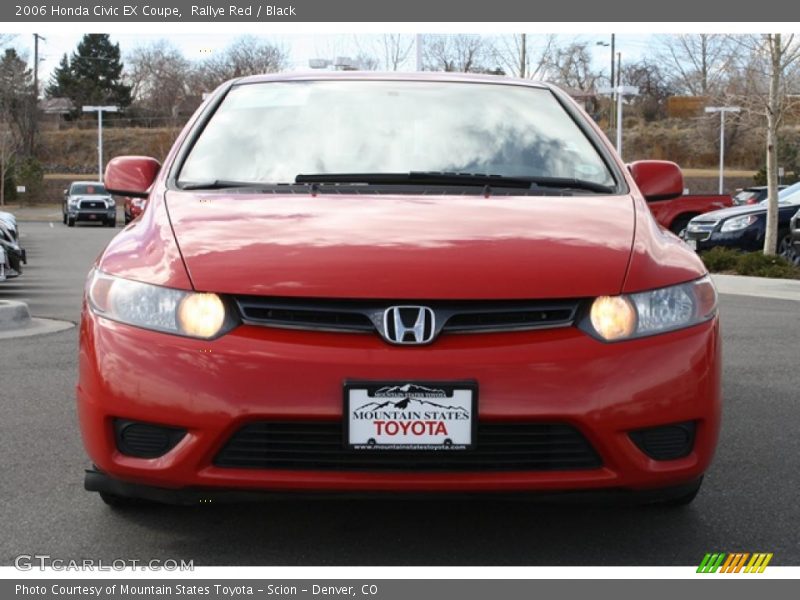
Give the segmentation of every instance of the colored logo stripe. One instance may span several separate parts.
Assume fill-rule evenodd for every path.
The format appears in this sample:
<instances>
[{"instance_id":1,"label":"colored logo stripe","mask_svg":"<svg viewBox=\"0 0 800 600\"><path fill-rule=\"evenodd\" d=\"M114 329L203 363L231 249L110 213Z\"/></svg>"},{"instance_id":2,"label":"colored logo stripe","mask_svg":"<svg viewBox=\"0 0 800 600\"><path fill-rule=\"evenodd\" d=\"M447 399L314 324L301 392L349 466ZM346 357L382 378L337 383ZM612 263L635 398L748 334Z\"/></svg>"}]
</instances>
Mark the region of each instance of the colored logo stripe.
<instances>
[{"instance_id":1,"label":"colored logo stripe","mask_svg":"<svg viewBox=\"0 0 800 600\"><path fill-rule=\"evenodd\" d=\"M720 573L738 573L743 571L745 573L763 573L773 556L772 553L733 553L729 554L723 553L706 553L697 570L698 573L715 573L719 570Z\"/></svg>"}]
</instances>

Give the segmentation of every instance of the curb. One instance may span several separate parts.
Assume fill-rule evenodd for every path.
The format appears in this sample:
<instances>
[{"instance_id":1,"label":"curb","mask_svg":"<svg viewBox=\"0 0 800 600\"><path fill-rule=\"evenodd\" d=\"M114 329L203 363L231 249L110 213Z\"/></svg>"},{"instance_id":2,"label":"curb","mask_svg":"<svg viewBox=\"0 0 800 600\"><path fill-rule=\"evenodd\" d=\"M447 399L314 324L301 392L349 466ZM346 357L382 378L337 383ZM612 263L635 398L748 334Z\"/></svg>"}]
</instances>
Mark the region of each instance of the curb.
<instances>
[{"instance_id":1,"label":"curb","mask_svg":"<svg viewBox=\"0 0 800 600\"><path fill-rule=\"evenodd\" d=\"M0 300L0 339L7 339L32 336L58 332L74 327L74 323L67 321L61 321L52 319L32 318L26 303L17 301Z\"/></svg>"},{"instance_id":2,"label":"curb","mask_svg":"<svg viewBox=\"0 0 800 600\"><path fill-rule=\"evenodd\" d=\"M736 275L710 274L716 286L718 293L723 294L748 296L783 300L796 301L800 302L800 280L795 280L753 277Z\"/></svg>"}]
</instances>

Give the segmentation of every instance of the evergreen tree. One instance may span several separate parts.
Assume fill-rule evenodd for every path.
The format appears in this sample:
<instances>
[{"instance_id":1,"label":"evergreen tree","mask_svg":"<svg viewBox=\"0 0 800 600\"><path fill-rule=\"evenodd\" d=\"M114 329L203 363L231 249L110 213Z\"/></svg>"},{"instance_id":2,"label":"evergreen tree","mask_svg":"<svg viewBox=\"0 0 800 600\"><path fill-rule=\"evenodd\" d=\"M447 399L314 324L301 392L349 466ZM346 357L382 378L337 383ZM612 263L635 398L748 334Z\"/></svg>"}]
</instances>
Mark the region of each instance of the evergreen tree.
<instances>
[{"instance_id":1,"label":"evergreen tree","mask_svg":"<svg viewBox=\"0 0 800 600\"><path fill-rule=\"evenodd\" d=\"M74 75L72 72L67 54L65 52L58 66L52 74L48 85L45 91L46 96L50 98L71 97L73 91L75 80Z\"/></svg>"},{"instance_id":2,"label":"evergreen tree","mask_svg":"<svg viewBox=\"0 0 800 600\"><path fill-rule=\"evenodd\" d=\"M36 125L37 109L33 86L32 73L25 62L13 48L7 48L0 59L0 124L3 128L14 140L14 145L26 155L32 154Z\"/></svg>"},{"instance_id":3,"label":"evergreen tree","mask_svg":"<svg viewBox=\"0 0 800 600\"><path fill-rule=\"evenodd\" d=\"M131 104L131 87L122 83L123 65L118 44L112 44L108 34L86 34L69 60L65 55L51 78L51 82L46 91L49 97L69 97L74 104L76 113L80 113L82 105L115 105L125 108Z\"/></svg>"}]
</instances>

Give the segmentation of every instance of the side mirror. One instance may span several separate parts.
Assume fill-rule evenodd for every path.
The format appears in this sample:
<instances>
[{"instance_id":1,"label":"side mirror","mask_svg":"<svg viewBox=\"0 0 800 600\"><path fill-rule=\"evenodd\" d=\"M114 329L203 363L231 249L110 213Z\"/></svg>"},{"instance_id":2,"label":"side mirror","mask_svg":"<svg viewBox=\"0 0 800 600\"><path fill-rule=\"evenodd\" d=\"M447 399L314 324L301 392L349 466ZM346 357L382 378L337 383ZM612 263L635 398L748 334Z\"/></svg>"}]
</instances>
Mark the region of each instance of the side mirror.
<instances>
[{"instance_id":1,"label":"side mirror","mask_svg":"<svg viewBox=\"0 0 800 600\"><path fill-rule=\"evenodd\" d=\"M150 189L160 170L161 164L154 158L139 156L123 156L112 159L108 164L105 171L104 182L109 193L116 195L143 198L147 197Z\"/></svg>"},{"instance_id":2,"label":"side mirror","mask_svg":"<svg viewBox=\"0 0 800 600\"><path fill-rule=\"evenodd\" d=\"M69 195L69 189L64 189L63 192L63 194L65 197Z\"/></svg>"},{"instance_id":3,"label":"side mirror","mask_svg":"<svg viewBox=\"0 0 800 600\"><path fill-rule=\"evenodd\" d=\"M628 167L640 191L647 201L653 201L673 199L682 195L684 187L683 176L679 166L675 162L650 160L648 161L639 161L632 163Z\"/></svg>"}]
</instances>

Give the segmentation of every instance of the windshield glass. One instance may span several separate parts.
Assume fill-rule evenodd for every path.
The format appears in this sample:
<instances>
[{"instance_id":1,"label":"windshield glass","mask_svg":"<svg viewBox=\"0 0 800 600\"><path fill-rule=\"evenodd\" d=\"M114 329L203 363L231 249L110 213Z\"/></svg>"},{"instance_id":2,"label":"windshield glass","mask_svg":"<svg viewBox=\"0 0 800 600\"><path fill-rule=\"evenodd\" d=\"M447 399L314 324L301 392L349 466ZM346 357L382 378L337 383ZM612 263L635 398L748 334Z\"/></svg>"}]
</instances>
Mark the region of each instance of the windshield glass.
<instances>
[{"instance_id":1,"label":"windshield glass","mask_svg":"<svg viewBox=\"0 0 800 600\"><path fill-rule=\"evenodd\" d=\"M71 195L105 195L106 191L103 185L99 184L72 184L70 192Z\"/></svg>"},{"instance_id":2,"label":"windshield glass","mask_svg":"<svg viewBox=\"0 0 800 600\"><path fill-rule=\"evenodd\" d=\"M597 151L549 90L512 85L403 81L348 81L273 82L234 86L208 122L185 161L178 179L180 185L211 181L230 181L268 183L294 183L297 174L445 172L474 173L519 177L553 177L577 179L613 187L613 177Z\"/></svg>"}]
</instances>

